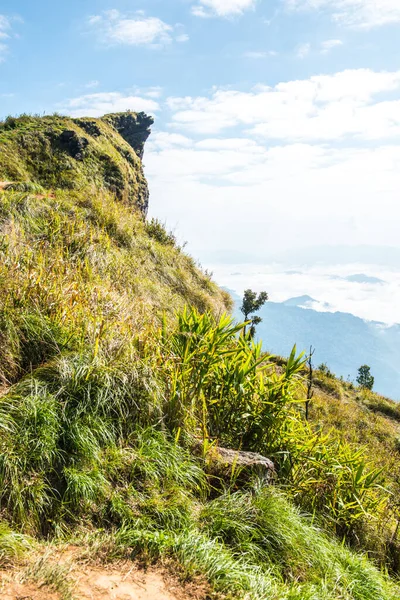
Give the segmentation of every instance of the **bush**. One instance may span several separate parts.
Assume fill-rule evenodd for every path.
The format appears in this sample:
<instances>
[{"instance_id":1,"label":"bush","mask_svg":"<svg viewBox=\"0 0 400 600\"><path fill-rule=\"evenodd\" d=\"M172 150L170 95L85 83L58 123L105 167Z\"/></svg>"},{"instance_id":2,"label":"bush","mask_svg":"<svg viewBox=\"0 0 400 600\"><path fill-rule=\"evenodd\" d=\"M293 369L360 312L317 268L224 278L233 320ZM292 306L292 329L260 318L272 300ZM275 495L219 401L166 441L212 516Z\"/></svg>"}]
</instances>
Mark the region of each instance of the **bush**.
<instances>
[{"instance_id":1,"label":"bush","mask_svg":"<svg viewBox=\"0 0 400 600\"><path fill-rule=\"evenodd\" d=\"M321 363L317 368L322 374L329 378L333 378L335 377L333 373L330 370L326 363Z\"/></svg>"},{"instance_id":2,"label":"bush","mask_svg":"<svg viewBox=\"0 0 400 600\"><path fill-rule=\"evenodd\" d=\"M152 218L150 222L146 222L145 226L147 234L153 239L159 243L163 245L177 246L177 241L175 236L172 232L168 232L165 227L158 219Z\"/></svg>"},{"instance_id":3,"label":"bush","mask_svg":"<svg viewBox=\"0 0 400 600\"><path fill-rule=\"evenodd\" d=\"M262 353L261 346L247 336L237 334L243 331L243 324L236 324L230 316L222 315L218 320L210 313L201 314L196 310L187 308L178 317L178 327L169 337L161 332L157 368L165 382L166 396L164 411L168 425L173 429L184 428L194 432L199 428L204 439L216 438L230 447L272 453L279 449L281 431L285 426L288 407L295 403L295 391L304 362L303 356L297 356L294 348L283 373L279 375L267 355Z\"/></svg>"}]
</instances>

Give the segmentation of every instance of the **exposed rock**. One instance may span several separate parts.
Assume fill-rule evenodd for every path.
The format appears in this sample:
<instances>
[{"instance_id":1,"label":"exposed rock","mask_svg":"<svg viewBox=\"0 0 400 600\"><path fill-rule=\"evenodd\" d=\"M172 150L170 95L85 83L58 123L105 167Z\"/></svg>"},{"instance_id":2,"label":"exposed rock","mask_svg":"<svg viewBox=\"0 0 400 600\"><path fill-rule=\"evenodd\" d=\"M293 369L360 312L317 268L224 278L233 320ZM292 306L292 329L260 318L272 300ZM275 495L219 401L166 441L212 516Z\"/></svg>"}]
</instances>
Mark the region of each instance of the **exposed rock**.
<instances>
[{"instance_id":1,"label":"exposed rock","mask_svg":"<svg viewBox=\"0 0 400 600\"><path fill-rule=\"evenodd\" d=\"M59 141L63 147L67 150L70 155L77 160L83 160L84 156L84 152L85 148L90 144L87 138L78 136L78 134L73 130L64 130L59 137Z\"/></svg>"},{"instance_id":2,"label":"exposed rock","mask_svg":"<svg viewBox=\"0 0 400 600\"><path fill-rule=\"evenodd\" d=\"M143 112L136 113L132 112L128 112L124 113L106 114L102 119L115 128L118 132L134 150L139 158L142 159L144 151L144 145L151 133L150 127L154 123L154 119Z\"/></svg>"},{"instance_id":3,"label":"exposed rock","mask_svg":"<svg viewBox=\"0 0 400 600\"><path fill-rule=\"evenodd\" d=\"M240 479L246 479L255 474L268 483L275 477L275 467L273 462L269 459L257 453L246 451L241 451L215 446L211 446L206 453L206 460L208 463L212 474L224 477L230 477L233 471L240 472ZM203 443L198 440L195 444L194 451L199 454L203 449Z\"/></svg>"},{"instance_id":4,"label":"exposed rock","mask_svg":"<svg viewBox=\"0 0 400 600\"><path fill-rule=\"evenodd\" d=\"M101 135L101 131L99 127L94 119L84 118L79 118L75 119L74 118L74 122L89 135L93 137L98 137Z\"/></svg>"}]
</instances>

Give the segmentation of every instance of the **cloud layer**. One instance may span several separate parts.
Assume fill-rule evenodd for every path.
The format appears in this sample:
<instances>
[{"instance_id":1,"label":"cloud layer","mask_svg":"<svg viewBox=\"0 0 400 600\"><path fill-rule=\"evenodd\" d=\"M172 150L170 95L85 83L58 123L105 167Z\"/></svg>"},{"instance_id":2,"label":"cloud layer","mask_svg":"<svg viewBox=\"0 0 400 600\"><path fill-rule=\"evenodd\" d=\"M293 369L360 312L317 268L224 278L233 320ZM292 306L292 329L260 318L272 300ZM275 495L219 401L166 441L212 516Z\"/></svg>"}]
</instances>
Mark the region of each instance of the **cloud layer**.
<instances>
[{"instance_id":1,"label":"cloud layer","mask_svg":"<svg viewBox=\"0 0 400 600\"><path fill-rule=\"evenodd\" d=\"M400 72L375 72L366 68L278 83L274 86L259 85L251 91L216 89L209 96L169 98L170 125L167 130L155 132L148 142L145 158L146 170L151 186L152 200L150 207L152 213L178 227L184 238L191 240L190 250L201 258L220 249L236 253L251 251L255 255L264 255L285 248L322 244L371 244L371 231L375 232L373 243L398 245L397 223L400 217L397 199L400 186Z\"/></svg>"},{"instance_id":2,"label":"cloud layer","mask_svg":"<svg viewBox=\"0 0 400 600\"><path fill-rule=\"evenodd\" d=\"M311 306L315 310L323 310L348 312L367 320L383 321L389 324L400 323L400 274L398 270L384 271L385 280L380 286L346 281L345 277L354 273L354 269L364 268L371 276L382 276L382 267L371 265L348 264L344 266L328 265L322 267L304 268L294 271L285 271L285 267L281 264L251 265L208 265L212 270L219 283L233 290L241 296L248 287L256 291L268 290L271 301L280 302L292 297L296 297L308 294L320 302Z\"/></svg>"},{"instance_id":3,"label":"cloud layer","mask_svg":"<svg viewBox=\"0 0 400 600\"><path fill-rule=\"evenodd\" d=\"M371 28L389 24L400 22L400 4L398 0L285 0L286 4L290 9L307 10L326 10L331 12L333 20L351 27Z\"/></svg>"},{"instance_id":4,"label":"cloud layer","mask_svg":"<svg viewBox=\"0 0 400 600\"><path fill-rule=\"evenodd\" d=\"M251 133L268 139L306 141L337 140L348 137L360 139L397 138L400 134L400 72L377 72L367 69L341 71L332 75L318 75L305 80L298 80L280 83L273 87L261 86L250 92L218 89L209 97L170 98L169 104L174 113L172 117L172 125L192 132L215 134L236 126L245 126ZM382 100L380 95L385 92L395 93L395 99Z\"/></svg>"}]
</instances>

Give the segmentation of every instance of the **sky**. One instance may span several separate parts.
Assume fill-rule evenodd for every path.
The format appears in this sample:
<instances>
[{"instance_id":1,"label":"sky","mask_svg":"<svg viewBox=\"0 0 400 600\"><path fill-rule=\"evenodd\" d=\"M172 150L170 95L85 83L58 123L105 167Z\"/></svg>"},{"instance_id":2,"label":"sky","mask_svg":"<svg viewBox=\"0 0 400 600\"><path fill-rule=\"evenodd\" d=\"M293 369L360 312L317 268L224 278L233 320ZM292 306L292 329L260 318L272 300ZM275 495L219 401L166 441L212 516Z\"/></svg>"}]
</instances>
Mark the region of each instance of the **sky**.
<instances>
[{"instance_id":1,"label":"sky","mask_svg":"<svg viewBox=\"0 0 400 600\"><path fill-rule=\"evenodd\" d=\"M2 0L0 4L0 117L25 112L99 116L110 111L143 110L155 116L154 131L146 146L144 163L151 190L150 213L175 230L179 239L188 241L188 250L207 265L218 263L218 255L230 256L233 264L242 256L265 258L290 250L295 258L298 248L343 245L400 248L400 0L93 0L61 2L46 0ZM378 319L378 309L364 313Z\"/></svg>"}]
</instances>

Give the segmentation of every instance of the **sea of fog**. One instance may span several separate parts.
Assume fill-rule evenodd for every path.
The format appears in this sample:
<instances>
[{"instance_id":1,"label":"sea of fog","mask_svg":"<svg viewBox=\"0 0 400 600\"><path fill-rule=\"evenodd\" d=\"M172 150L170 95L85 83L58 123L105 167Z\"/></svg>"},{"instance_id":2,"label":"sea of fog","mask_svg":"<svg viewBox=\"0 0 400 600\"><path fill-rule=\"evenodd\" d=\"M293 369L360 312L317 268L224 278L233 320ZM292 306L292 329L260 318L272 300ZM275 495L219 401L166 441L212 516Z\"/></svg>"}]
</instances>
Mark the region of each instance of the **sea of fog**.
<instances>
[{"instance_id":1,"label":"sea of fog","mask_svg":"<svg viewBox=\"0 0 400 600\"><path fill-rule=\"evenodd\" d=\"M334 312L339 311L353 314L364 319L382 322L389 325L400 322L400 269L383 267L379 265L354 263L343 265L322 265L307 267L277 264L262 265L258 264L206 264L207 269L213 272L213 277L216 282L240 295L248 288L258 291L264 290L268 292L270 301L281 302L293 297L308 295L316 301L306 306L315 310Z\"/></svg>"}]
</instances>

